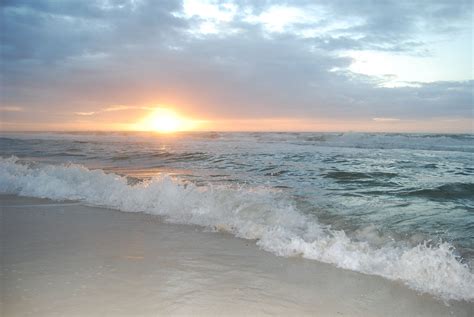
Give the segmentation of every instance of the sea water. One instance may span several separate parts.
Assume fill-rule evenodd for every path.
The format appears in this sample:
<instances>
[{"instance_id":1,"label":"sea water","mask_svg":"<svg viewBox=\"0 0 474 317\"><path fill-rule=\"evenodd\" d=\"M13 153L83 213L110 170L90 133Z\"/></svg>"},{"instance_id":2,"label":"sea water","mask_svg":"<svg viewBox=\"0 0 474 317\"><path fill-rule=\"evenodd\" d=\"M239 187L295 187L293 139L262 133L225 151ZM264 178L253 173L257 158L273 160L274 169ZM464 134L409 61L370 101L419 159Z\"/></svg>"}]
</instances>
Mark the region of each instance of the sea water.
<instances>
[{"instance_id":1,"label":"sea water","mask_svg":"<svg viewBox=\"0 0 474 317\"><path fill-rule=\"evenodd\" d=\"M89 205L104 206L128 212L141 212L159 215L169 222L201 225L208 230L229 232L238 237L255 240L261 248L278 256L297 256L333 264L339 267L400 281L413 289L445 299L474 301L474 136L469 134L298 133L227 133L205 132L166 134L144 133L82 133L2 133L0 140L0 193L5 193L62 200L78 200Z\"/></svg>"}]
</instances>

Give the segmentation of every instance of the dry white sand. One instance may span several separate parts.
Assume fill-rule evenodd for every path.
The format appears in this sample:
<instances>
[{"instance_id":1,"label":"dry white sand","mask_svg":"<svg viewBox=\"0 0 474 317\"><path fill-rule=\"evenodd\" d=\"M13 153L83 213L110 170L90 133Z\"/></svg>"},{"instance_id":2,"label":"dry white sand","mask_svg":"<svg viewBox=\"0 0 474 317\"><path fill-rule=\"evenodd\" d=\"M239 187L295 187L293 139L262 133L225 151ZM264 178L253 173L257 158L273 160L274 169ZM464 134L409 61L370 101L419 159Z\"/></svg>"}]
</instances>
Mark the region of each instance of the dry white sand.
<instances>
[{"instance_id":1,"label":"dry white sand","mask_svg":"<svg viewBox=\"0 0 474 317\"><path fill-rule=\"evenodd\" d=\"M226 315L399 316L474 316L474 303L450 302L450 307L428 295L421 295L397 283L377 277L339 269L329 265L299 258L281 258L258 249L254 242L235 238L227 234L206 232L200 227L166 224L159 217L140 214L124 213L106 209L86 207L76 203L56 203L52 201L1 195L1 316L100 316Z\"/></svg>"}]
</instances>

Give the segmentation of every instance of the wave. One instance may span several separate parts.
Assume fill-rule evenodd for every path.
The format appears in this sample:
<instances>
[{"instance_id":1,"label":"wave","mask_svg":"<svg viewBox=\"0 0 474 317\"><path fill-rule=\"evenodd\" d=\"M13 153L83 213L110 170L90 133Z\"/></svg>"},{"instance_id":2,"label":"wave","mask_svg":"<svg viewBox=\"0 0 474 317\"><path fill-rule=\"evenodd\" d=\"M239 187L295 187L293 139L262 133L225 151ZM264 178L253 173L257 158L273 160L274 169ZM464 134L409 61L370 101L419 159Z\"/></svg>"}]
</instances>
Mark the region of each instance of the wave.
<instances>
[{"instance_id":1,"label":"wave","mask_svg":"<svg viewBox=\"0 0 474 317\"><path fill-rule=\"evenodd\" d=\"M165 161L180 162L184 162L205 161L211 158L212 156L203 152L187 152L179 153L163 151L156 153L121 153L110 156L110 160L113 162L127 161L131 160L144 159L159 159ZM64 156L72 156L68 155L64 154Z\"/></svg>"},{"instance_id":2,"label":"wave","mask_svg":"<svg viewBox=\"0 0 474 317\"><path fill-rule=\"evenodd\" d=\"M445 151L474 152L474 134L433 134L411 133L373 133L351 132L338 133L330 132L303 132L299 133L285 132L278 133L274 132L260 132L256 133L244 132L183 132L172 135L162 135L151 132L45 132L39 133L17 132L1 132L0 141L13 143L17 140L66 140L85 143L104 142L148 142L155 143L157 139L163 140L180 139L208 142L210 141L219 142L282 143L290 143L300 145L351 148L374 149L399 149Z\"/></svg>"},{"instance_id":3,"label":"wave","mask_svg":"<svg viewBox=\"0 0 474 317\"><path fill-rule=\"evenodd\" d=\"M446 151L474 152L474 147L472 142L474 138L473 134L411 134L405 133L401 134L393 133L342 133L338 134L325 134L319 139L312 136L302 138L307 142L312 142L326 146L335 147L348 147L374 149L410 149L423 150Z\"/></svg>"},{"instance_id":4,"label":"wave","mask_svg":"<svg viewBox=\"0 0 474 317\"><path fill-rule=\"evenodd\" d=\"M333 179L338 180L348 181L359 180L379 178L383 178L383 179L396 177L399 174L388 172L355 172L335 170L336 171L331 171L324 174L324 177Z\"/></svg>"},{"instance_id":5,"label":"wave","mask_svg":"<svg viewBox=\"0 0 474 317\"><path fill-rule=\"evenodd\" d=\"M437 134L407 133L378 133L346 132L342 133L326 132L278 133L263 132L248 134L243 133L236 135L240 138L245 138L250 136L261 142L288 142L303 145L312 144L321 146L334 147L364 148L371 149L409 149L424 150L447 151L474 152L473 142L474 138L474 134ZM225 134L228 136L233 134Z\"/></svg>"},{"instance_id":6,"label":"wave","mask_svg":"<svg viewBox=\"0 0 474 317\"><path fill-rule=\"evenodd\" d=\"M168 222L200 225L213 230L230 232L238 237L257 240L258 246L279 256L298 256L333 264L339 267L401 281L410 287L421 292L429 293L446 300L474 300L474 275L456 254L453 246L446 242L437 244L426 242L413 247L401 242L386 243L381 246L375 246L367 241L350 239L343 230L334 230L321 224L314 218L299 211L291 201L278 196L277 191L267 188L234 188L226 186L196 186L191 183L178 182L167 176L162 176L131 185L126 178L99 170L91 170L79 165L45 165L21 162L15 157L0 159L0 192L4 193L60 200L77 200L90 205L107 207L129 212L140 212L163 216Z\"/></svg>"},{"instance_id":7,"label":"wave","mask_svg":"<svg viewBox=\"0 0 474 317\"><path fill-rule=\"evenodd\" d=\"M418 189L409 191L399 192L399 195L404 196L412 196L426 198L436 200L443 200L450 199L448 200L457 199L473 199L474 187L474 183L447 183L434 188L422 189Z\"/></svg>"}]
</instances>

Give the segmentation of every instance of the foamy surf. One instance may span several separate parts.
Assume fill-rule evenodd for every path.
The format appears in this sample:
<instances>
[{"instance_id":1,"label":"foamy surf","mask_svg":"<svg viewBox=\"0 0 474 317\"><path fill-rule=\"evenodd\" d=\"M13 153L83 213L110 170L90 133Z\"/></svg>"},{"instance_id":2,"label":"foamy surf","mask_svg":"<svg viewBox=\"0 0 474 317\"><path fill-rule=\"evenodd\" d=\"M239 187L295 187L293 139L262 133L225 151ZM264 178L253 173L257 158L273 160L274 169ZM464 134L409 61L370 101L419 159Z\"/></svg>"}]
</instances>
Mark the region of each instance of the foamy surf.
<instances>
[{"instance_id":1,"label":"foamy surf","mask_svg":"<svg viewBox=\"0 0 474 317\"><path fill-rule=\"evenodd\" d=\"M255 239L261 248L281 256L299 256L333 264L339 267L400 281L418 291L428 293L446 300L474 301L474 276L467 264L461 262L454 252L454 247L448 243L432 244L426 242L413 247L400 243L391 243L376 247L365 241L350 239L343 230L333 230L320 224L316 219L300 212L291 201L282 199L271 190L263 188L233 188L226 186L196 186L191 183L181 183L166 176L154 178L146 182L129 185L126 178L113 174L107 174L100 170L91 170L79 165L43 165L21 164L13 157L8 159L0 159L0 192L4 193L60 200L79 200L87 204L108 207L128 212L141 212L164 216L169 222L200 225L213 230L226 231L244 239Z\"/></svg>"}]
</instances>

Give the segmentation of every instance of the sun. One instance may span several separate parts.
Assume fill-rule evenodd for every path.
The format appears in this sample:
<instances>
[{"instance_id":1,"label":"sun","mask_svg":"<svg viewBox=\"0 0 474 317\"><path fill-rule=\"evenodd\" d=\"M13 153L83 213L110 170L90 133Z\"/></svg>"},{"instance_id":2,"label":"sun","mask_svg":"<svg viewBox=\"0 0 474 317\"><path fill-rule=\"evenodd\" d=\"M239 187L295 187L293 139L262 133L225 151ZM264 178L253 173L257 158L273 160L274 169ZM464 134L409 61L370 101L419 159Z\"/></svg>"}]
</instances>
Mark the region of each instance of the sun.
<instances>
[{"instance_id":1,"label":"sun","mask_svg":"<svg viewBox=\"0 0 474 317\"><path fill-rule=\"evenodd\" d=\"M170 109L166 108L156 108L146 117L136 125L138 130L153 131L164 133L170 133L192 129L193 126L191 121L183 118L174 111Z\"/></svg>"}]
</instances>

